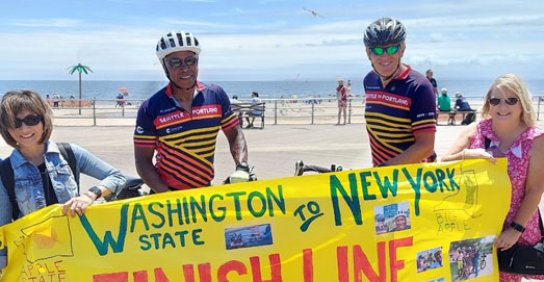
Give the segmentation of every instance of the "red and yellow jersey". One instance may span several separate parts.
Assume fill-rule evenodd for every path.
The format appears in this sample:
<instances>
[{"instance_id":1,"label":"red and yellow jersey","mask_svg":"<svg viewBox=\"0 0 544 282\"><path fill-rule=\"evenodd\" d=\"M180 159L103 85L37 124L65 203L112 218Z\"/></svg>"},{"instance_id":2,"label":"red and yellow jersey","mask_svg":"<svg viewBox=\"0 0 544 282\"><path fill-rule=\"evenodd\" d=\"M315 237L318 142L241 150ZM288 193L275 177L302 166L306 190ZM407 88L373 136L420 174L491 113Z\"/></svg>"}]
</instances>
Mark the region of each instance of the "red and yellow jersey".
<instances>
[{"instance_id":1,"label":"red and yellow jersey","mask_svg":"<svg viewBox=\"0 0 544 282\"><path fill-rule=\"evenodd\" d=\"M174 189L185 189L201 187L209 185L214 176L213 164L215 151L216 139L219 129L226 131L230 130L239 124L237 116L232 112L227 94L219 85L205 85L197 82L197 92L193 99L192 108L190 113L181 108L173 98L170 84L164 88L143 103L139 108L134 136L135 149L142 148L151 148L157 151L155 166L160 177L165 184Z\"/></svg>"},{"instance_id":2,"label":"red and yellow jersey","mask_svg":"<svg viewBox=\"0 0 544 282\"><path fill-rule=\"evenodd\" d=\"M399 155L415 143L415 134L427 132L436 132L436 100L432 86L425 76L414 71L407 65L407 69L396 77L384 88L379 76L373 70L364 79L364 85L366 96L365 101L365 114L366 126L370 141L373 164L377 165L385 162ZM430 161L434 158L434 154L425 160Z\"/></svg>"}]
</instances>

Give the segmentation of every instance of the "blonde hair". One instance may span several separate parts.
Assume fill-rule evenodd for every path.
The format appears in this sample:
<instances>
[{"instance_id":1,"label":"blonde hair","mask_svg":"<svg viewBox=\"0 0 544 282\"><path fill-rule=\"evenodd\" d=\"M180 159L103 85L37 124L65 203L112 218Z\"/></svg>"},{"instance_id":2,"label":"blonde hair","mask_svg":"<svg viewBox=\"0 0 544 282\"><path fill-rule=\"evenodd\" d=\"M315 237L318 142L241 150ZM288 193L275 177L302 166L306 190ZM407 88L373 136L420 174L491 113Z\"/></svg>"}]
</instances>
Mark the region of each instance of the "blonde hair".
<instances>
[{"instance_id":1,"label":"blonde hair","mask_svg":"<svg viewBox=\"0 0 544 282\"><path fill-rule=\"evenodd\" d=\"M523 112L521 118L524 123L528 126L531 127L535 126L536 122L536 116L535 111L532 104L532 98L531 94L526 86L524 82L518 75L509 73L502 75L495 79L488 91L485 97L485 101L482 110L481 114L482 118L486 118L489 116L490 106L489 101L492 92L495 88L507 91L517 96L522 107Z\"/></svg>"},{"instance_id":2,"label":"blonde hair","mask_svg":"<svg viewBox=\"0 0 544 282\"><path fill-rule=\"evenodd\" d=\"M52 129L52 113L50 108L46 102L39 96L39 94L31 90L14 90L6 93L3 97L0 103L0 133L7 144L13 147L17 147L17 143L13 138L8 131L9 128L15 128L15 124L16 116L22 111L26 110L35 114L43 117L43 124L44 130L41 138L38 142L43 143L48 141L51 135Z\"/></svg>"}]
</instances>

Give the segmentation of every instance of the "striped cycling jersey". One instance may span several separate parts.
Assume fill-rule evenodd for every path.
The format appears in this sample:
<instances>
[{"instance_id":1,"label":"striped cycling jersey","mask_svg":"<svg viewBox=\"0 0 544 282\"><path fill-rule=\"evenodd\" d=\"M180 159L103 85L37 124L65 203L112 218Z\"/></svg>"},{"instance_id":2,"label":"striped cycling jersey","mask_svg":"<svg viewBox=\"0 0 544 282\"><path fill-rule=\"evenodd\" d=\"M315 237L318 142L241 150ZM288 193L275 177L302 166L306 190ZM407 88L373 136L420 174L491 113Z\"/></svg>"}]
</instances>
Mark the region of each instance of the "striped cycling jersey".
<instances>
[{"instance_id":1,"label":"striped cycling jersey","mask_svg":"<svg viewBox=\"0 0 544 282\"><path fill-rule=\"evenodd\" d=\"M365 110L366 126L370 141L373 164L378 165L387 161L399 155L415 143L415 133L436 132L436 106L435 97L432 86L425 76L413 70L406 64L407 69L396 77L384 88L379 76L373 71L367 74L363 81L366 95ZM434 160L435 153L422 162Z\"/></svg>"},{"instance_id":2,"label":"striped cycling jersey","mask_svg":"<svg viewBox=\"0 0 544 282\"><path fill-rule=\"evenodd\" d=\"M220 128L224 131L228 131L240 123L230 107L230 103L227 95L221 87L213 84L207 85L197 82L195 95L192 104L192 112L190 113L181 108L172 95L171 85L163 88L143 103L139 108L134 136L135 149L142 148L151 148L157 151L155 166L159 176L166 185L173 189L185 189L201 187L209 185L214 176L214 170L213 165L217 134Z\"/></svg>"}]
</instances>

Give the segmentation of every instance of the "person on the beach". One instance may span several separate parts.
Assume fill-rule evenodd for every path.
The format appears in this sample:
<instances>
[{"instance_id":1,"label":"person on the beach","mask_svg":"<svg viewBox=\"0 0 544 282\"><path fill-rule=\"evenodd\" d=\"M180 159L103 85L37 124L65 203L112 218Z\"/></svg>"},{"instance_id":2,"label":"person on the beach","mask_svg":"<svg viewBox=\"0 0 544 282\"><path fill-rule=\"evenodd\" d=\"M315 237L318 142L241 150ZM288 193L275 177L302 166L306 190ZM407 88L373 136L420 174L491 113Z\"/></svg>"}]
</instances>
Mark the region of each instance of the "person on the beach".
<instances>
[{"instance_id":1,"label":"person on the beach","mask_svg":"<svg viewBox=\"0 0 544 282\"><path fill-rule=\"evenodd\" d=\"M59 95L53 94L52 96L53 108L58 108L59 106L60 101L61 97Z\"/></svg>"},{"instance_id":2,"label":"person on the beach","mask_svg":"<svg viewBox=\"0 0 544 282\"><path fill-rule=\"evenodd\" d=\"M49 104L47 105L51 107L52 106L51 99L50 95L48 93L46 96L46 103Z\"/></svg>"},{"instance_id":3,"label":"person on the beach","mask_svg":"<svg viewBox=\"0 0 544 282\"><path fill-rule=\"evenodd\" d=\"M346 95L348 98L352 96L352 85L351 80L349 80L347 81L346 90Z\"/></svg>"},{"instance_id":4,"label":"person on the beach","mask_svg":"<svg viewBox=\"0 0 544 282\"><path fill-rule=\"evenodd\" d=\"M229 102L232 104L230 105L235 104L241 103L240 102L240 100L238 100L238 96L237 95L233 95L232 98L229 99Z\"/></svg>"},{"instance_id":5,"label":"person on the beach","mask_svg":"<svg viewBox=\"0 0 544 282\"><path fill-rule=\"evenodd\" d=\"M338 85L336 89L337 98L338 106L338 120L336 125L340 125L341 120L341 116L343 113L343 125L347 124L346 123L346 112L348 100L347 92L346 88L343 84L343 79L338 79Z\"/></svg>"},{"instance_id":6,"label":"person on the beach","mask_svg":"<svg viewBox=\"0 0 544 282\"><path fill-rule=\"evenodd\" d=\"M262 116L262 110L259 108L252 108L250 112L249 113L249 117L246 117L247 124L248 122L247 128L253 128L255 119L255 117ZM259 95L257 91L253 91L251 95L251 101L250 101L252 106L256 106L258 104L262 103L259 97Z\"/></svg>"},{"instance_id":7,"label":"person on the beach","mask_svg":"<svg viewBox=\"0 0 544 282\"><path fill-rule=\"evenodd\" d=\"M249 172L247 144L236 114L232 111L228 96L220 86L212 84L207 85L197 80L199 55L201 49L199 41L189 32L178 31L169 33L161 37L156 47L156 53L169 81L168 85L143 102L138 111L134 137L135 162L138 173L148 186L155 192L161 192L209 186L214 176L214 157L217 134L221 128L230 144L230 149L236 168L230 179L231 183L249 181ZM152 161L156 150L156 164Z\"/></svg>"},{"instance_id":8,"label":"person on the beach","mask_svg":"<svg viewBox=\"0 0 544 282\"><path fill-rule=\"evenodd\" d=\"M544 189L544 130L537 127L536 117L530 93L521 78L513 74L506 74L498 77L492 84L486 95L481 114L482 120L468 126L460 135L458 139L443 157L442 161L460 160L478 158L483 158L494 162L496 157L506 157L508 161L508 172L512 186L512 194L509 211L503 226L503 231L494 243L499 250L506 250L510 248L516 243L523 245L533 245L540 241L542 235L539 226L539 212L538 208ZM500 272L500 281L521 281L522 275ZM537 276L523 276L532 279L544 279L544 275Z\"/></svg>"},{"instance_id":9,"label":"person on the beach","mask_svg":"<svg viewBox=\"0 0 544 282\"><path fill-rule=\"evenodd\" d=\"M120 106L118 107L123 107L128 104L127 102L127 98L129 94L128 89L127 87L120 87L118 91L118 93L116 97L116 103L115 107Z\"/></svg>"},{"instance_id":10,"label":"person on the beach","mask_svg":"<svg viewBox=\"0 0 544 282\"><path fill-rule=\"evenodd\" d=\"M436 79L433 76L433 71L430 69L429 68L426 72L426 77L430 82L433 88L433 93L434 93L437 98L438 96L438 87Z\"/></svg>"},{"instance_id":11,"label":"person on the beach","mask_svg":"<svg viewBox=\"0 0 544 282\"><path fill-rule=\"evenodd\" d=\"M116 96L116 103L115 107L123 107L125 105L125 101L124 96L122 93L118 93Z\"/></svg>"},{"instance_id":12,"label":"person on the beach","mask_svg":"<svg viewBox=\"0 0 544 282\"><path fill-rule=\"evenodd\" d=\"M2 161L2 167L8 167L12 169L13 175L12 182L4 183L7 179L3 177L0 183L0 227L11 222L11 221L47 206L59 203L63 205L63 213L71 216L80 215L99 198L115 192L125 184L125 178L118 170L86 150L74 144L70 144L77 162L76 169L80 172L100 180L99 184L91 187L85 192L78 196L78 186L73 173L67 162L62 156L56 143L50 140L53 127L51 109L38 93L28 90L8 91L3 97L0 103L0 133L7 144L14 148L9 157ZM0 252L0 269L6 265L6 254L5 249ZM13 189L13 198L9 197L8 186Z\"/></svg>"},{"instance_id":13,"label":"person on the beach","mask_svg":"<svg viewBox=\"0 0 544 282\"><path fill-rule=\"evenodd\" d=\"M448 97L448 92L447 88L442 88L441 90L441 94L438 98L438 108L440 112L449 112L451 109L451 100L449 96Z\"/></svg>"},{"instance_id":14,"label":"person on the beach","mask_svg":"<svg viewBox=\"0 0 544 282\"><path fill-rule=\"evenodd\" d=\"M421 74L411 69L409 65L403 64L401 60L406 48L406 29L398 20L390 18L381 18L370 24L364 34L364 42L366 49L366 53L371 63L373 70L366 75L363 82L365 91L365 120L370 142L373 165L376 166L404 164L435 160L434 146L436 129L436 99L430 82Z\"/></svg>"},{"instance_id":15,"label":"person on the beach","mask_svg":"<svg viewBox=\"0 0 544 282\"><path fill-rule=\"evenodd\" d=\"M458 91L455 95L456 98L455 109L459 111L471 111L473 110L465 97Z\"/></svg>"},{"instance_id":16,"label":"person on the beach","mask_svg":"<svg viewBox=\"0 0 544 282\"><path fill-rule=\"evenodd\" d=\"M455 117L455 111L452 111L451 102L451 100L448 94L448 92L447 88L442 88L441 90L441 94L438 98L437 103L439 112L444 113L448 113L448 125L454 125Z\"/></svg>"}]
</instances>

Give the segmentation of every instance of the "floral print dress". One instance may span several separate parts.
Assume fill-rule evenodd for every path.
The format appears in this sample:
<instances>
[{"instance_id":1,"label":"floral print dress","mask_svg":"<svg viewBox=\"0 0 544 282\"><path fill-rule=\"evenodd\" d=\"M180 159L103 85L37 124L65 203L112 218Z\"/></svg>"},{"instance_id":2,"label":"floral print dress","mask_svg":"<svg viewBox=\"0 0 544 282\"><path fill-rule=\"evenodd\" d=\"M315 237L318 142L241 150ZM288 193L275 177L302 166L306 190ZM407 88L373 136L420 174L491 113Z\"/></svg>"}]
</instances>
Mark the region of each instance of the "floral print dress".
<instances>
[{"instance_id":1,"label":"floral print dress","mask_svg":"<svg viewBox=\"0 0 544 282\"><path fill-rule=\"evenodd\" d=\"M522 201L525 195L525 183L527 178L529 165L529 153L532 147L533 141L536 137L544 135L544 130L533 127L527 129L518 136L507 151L500 152L496 149L493 155L505 156L508 161L508 172L512 186L512 197L509 211L507 217L503 226L503 230L509 227L520 207ZM488 119L481 122L477 127L477 132L470 142L470 148L486 148L485 137L490 140L489 148L494 148L499 148L500 141L493 131L491 119ZM541 240L541 234L539 222L539 213L535 212L526 225L526 229L519 238L518 243L525 245L533 245ZM500 277L502 281L521 281L521 277L526 278L544 280L544 275L523 275L501 272Z\"/></svg>"}]
</instances>

